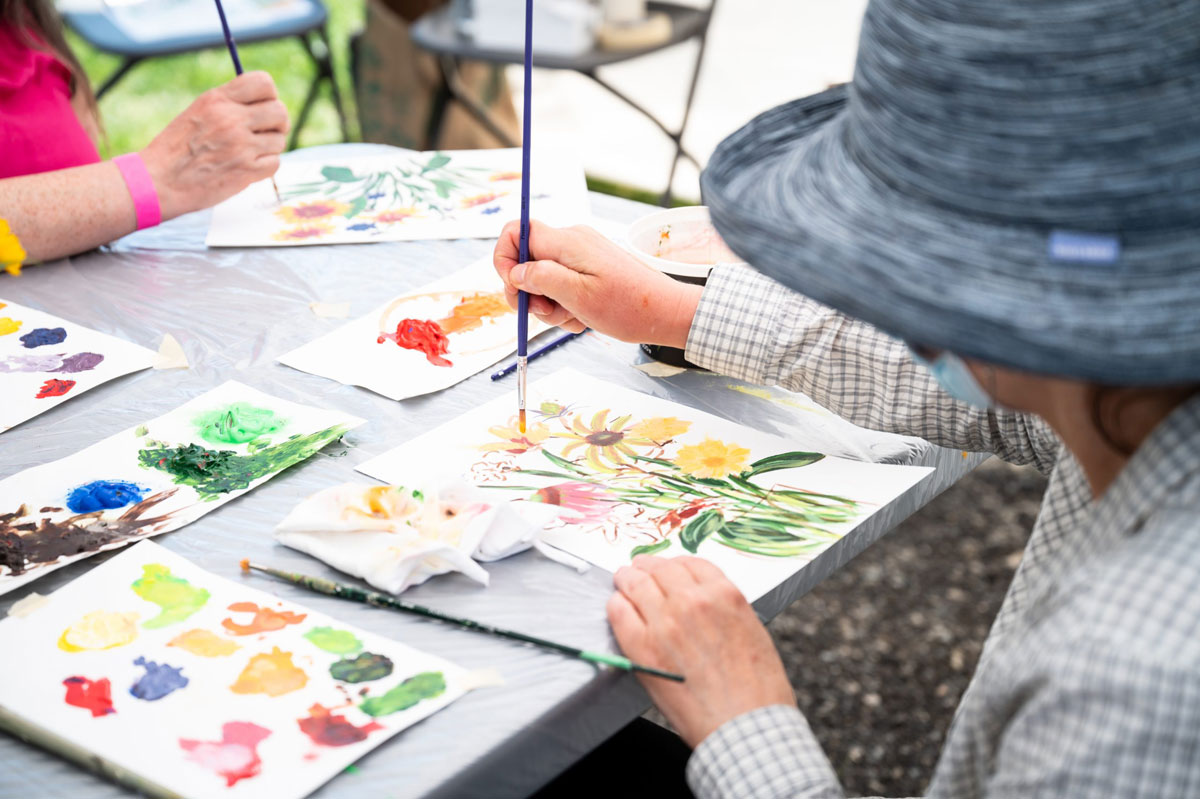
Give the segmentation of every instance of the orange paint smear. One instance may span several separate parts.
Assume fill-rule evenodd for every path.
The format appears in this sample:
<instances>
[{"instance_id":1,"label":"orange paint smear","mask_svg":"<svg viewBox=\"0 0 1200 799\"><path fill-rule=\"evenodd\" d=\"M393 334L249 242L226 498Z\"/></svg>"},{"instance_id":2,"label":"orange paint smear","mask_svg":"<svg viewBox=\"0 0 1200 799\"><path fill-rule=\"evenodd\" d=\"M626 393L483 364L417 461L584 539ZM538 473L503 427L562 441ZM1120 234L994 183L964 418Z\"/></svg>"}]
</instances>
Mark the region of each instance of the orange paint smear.
<instances>
[{"instance_id":1,"label":"orange paint smear","mask_svg":"<svg viewBox=\"0 0 1200 799\"><path fill-rule=\"evenodd\" d=\"M201 629L192 629L177 636L169 642L167 646L178 647L198 656L211 658L228 656L241 647L237 644L226 640L207 630Z\"/></svg>"},{"instance_id":2,"label":"orange paint smear","mask_svg":"<svg viewBox=\"0 0 1200 799\"><path fill-rule=\"evenodd\" d=\"M292 663L292 652L282 652L278 647L274 647L270 653L261 653L253 656L230 689L233 693L244 694L264 694L275 697L303 688L308 682L306 673Z\"/></svg>"},{"instance_id":3,"label":"orange paint smear","mask_svg":"<svg viewBox=\"0 0 1200 799\"><path fill-rule=\"evenodd\" d=\"M400 347L424 353L428 361L435 366L448 367L452 366L452 362L442 356L448 353L449 340L438 323L428 320L404 319L397 325L395 333L380 333L376 343L382 343L386 340L392 341Z\"/></svg>"},{"instance_id":4,"label":"orange paint smear","mask_svg":"<svg viewBox=\"0 0 1200 799\"><path fill-rule=\"evenodd\" d=\"M474 330L481 327L484 320L500 317L515 312L507 303L502 293L477 293L463 298L451 311L449 316L440 320L438 324L447 335Z\"/></svg>"},{"instance_id":5,"label":"orange paint smear","mask_svg":"<svg viewBox=\"0 0 1200 799\"><path fill-rule=\"evenodd\" d=\"M238 624L231 618L227 618L222 621L222 626L231 633L237 635L249 635L280 630L291 624L298 624L306 618L306 614L296 614L289 611L277 611L270 608L261 608L253 602L238 602L228 606L229 610L241 613L254 613L253 619L246 625Z\"/></svg>"}]
</instances>

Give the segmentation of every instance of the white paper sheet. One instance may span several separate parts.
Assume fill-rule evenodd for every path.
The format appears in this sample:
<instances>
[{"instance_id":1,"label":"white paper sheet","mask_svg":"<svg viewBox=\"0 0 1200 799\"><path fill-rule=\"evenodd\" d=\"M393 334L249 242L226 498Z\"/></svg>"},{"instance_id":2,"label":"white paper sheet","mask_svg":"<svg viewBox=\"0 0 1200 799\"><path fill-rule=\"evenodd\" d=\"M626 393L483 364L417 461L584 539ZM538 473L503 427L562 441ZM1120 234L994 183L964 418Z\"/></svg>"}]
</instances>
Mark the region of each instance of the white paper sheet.
<instances>
[{"instance_id":1,"label":"white paper sheet","mask_svg":"<svg viewBox=\"0 0 1200 799\"><path fill-rule=\"evenodd\" d=\"M177 529L242 494L310 455L364 421L354 416L278 399L231 380L158 418L112 436L63 459L32 468L0 481L0 595L73 561L147 537ZM225 467L206 461L207 478L176 482L177 473L164 468L179 447L196 445L198 451L227 452Z\"/></svg>"},{"instance_id":2,"label":"white paper sheet","mask_svg":"<svg viewBox=\"0 0 1200 799\"><path fill-rule=\"evenodd\" d=\"M108 0L104 7L112 23L135 41L152 42L175 38L204 35L218 37L223 35L218 14L213 3L203 0L134 0L130 3L119 0ZM224 0L223 5L231 29L235 38L257 30L305 16L312 10L310 4L301 0Z\"/></svg>"},{"instance_id":3,"label":"white paper sheet","mask_svg":"<svg viewBox=\"0 0 1200 799\"><path fill-rule=\"evenodd\" d=\"M46 604L24 616L0 620L0 651L14 655L0 658L0 719L11 713L40 732L55 735L112 764L187 798L242 797L281 799L304 797L394 734L435 713L467 692L469 673L450 662L356 628L254 588L270 588L269 578L231 581L212 574L152 542L142 542L51 594ZM416 675L426 675L408 684L410 705L386 694Z\"/></svg>"},{"instance_id":4,"label":"white paper sheet","mask_svg":"<svg viewBox=\"0 0 1200 799\"><path fill-rule=\"evenodd\" d=\"M503 298L503 286L488 257L433 283L389 301L372 312L278 358L280 363L345 384L362 386L397 401L446 388L502 360L516 350L516 317ZM395 334L397 326L405 319L443 321L440 327L448 330L448 350L442 359L450 362L450 366L437 366L421 351L403 348L389 338L380 342L381 333ZM545 324L530 316L529 334L531 338L549 329ZM488 308L492 311L481 316L474 308Z\"/></svg>"},{"instance_id":5,"label":"white paper sheet","mask_svg":"<svg viewBox=\"0 0 1200 799\"><path fill-rule=\"evenodd\" d=\"M270 181L257 182L215 208L206 243L212 247L285 246L383 241L497 237L506 222L520 217L521 149L419 152L394 148L394 154L353 156L330 162L286 158L275 176L283 202L277 200ZM554 225L571 225L591 219L584 172L572 155L547 149L536 152L532 162L531 212L535 218Z\"/></svg>"},{"instance_id":6,"label":"white paper sheet","mask_svg":"<svg viewBox=\"0 0 1200 799\"><path fill-rule=\"evenodd\" d=\"M12 427L113 378L151 367L156 356L153 351L114 337L72 323L50 314L0 299L0 433Z\"/></svg>"},{"instance_id":7,"label":"white paper sheet","mask_svg":"<svg viewBox=\"0 0 1200 799\"><path fill-rule=\"evenodd\" d=\"M518 431L511 397L502 397L359 466L358 470L387 482L404 484L421 475L458 474L511 498L517 508L544 512L547 505L558 506L559 519L546 526L542 540L613 572L641 550L668 557L694 553L718 565L751 601L758 598L933 471L927 468L864 463L805 453L804 441L789 441L665 400L617 387L571 370L563 370L530 385L530 423L525 435ZM812 460L807 465L769 469L773 463L781 466Z\"/></svg>"}]
</instances>

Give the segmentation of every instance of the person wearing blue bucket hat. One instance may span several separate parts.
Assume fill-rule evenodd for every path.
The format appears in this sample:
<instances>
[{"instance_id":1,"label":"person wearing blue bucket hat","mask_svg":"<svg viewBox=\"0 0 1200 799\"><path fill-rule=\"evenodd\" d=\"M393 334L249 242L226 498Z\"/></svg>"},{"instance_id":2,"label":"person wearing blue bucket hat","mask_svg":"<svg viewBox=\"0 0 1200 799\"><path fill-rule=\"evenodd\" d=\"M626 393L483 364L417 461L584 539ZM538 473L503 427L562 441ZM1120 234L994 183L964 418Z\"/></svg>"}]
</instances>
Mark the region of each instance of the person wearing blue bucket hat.
<instances>
[{"instance_id":1,"label":"person wearing blue bucket hat","mask_svg":"<svg viewBox=\"0 0 1200 799\"><path fill-rule=\"evenodd\" d=\"M1163 0L871 0L864 19L853 83L767 111L720 144L701 178L704 197L721 237L752 267L717 267L704 288L672 282L589 230L533 227L530 263L516 263L516 230L505 229L494 258L510 294L527 289L539 317L574 330L584 324L625 340L684 347L691 362L740 378L801 391L859 425L919 435L944 446L991 453L1052 475L1042 511L949 733L927 795L941 797L1182 797L1200 793L1200 3ZM608 617L627 656L685 674L685 684L643 681L651 697L693 751L686 765L687 784L698 797L841 797L836 776L798 708L776 652L749 605L715 567L700 559L640 557L617 573Z\"/></svg>"}]
</instances>

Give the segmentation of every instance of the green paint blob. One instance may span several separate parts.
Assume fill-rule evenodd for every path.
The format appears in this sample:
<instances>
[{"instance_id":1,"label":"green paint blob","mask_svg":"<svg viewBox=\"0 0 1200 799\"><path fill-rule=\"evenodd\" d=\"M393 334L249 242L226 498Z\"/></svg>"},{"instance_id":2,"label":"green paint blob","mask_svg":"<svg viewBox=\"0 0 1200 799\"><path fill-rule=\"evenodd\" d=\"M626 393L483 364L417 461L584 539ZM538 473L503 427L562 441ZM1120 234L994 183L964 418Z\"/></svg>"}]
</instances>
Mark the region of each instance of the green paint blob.
<instances>
[{"instance_id":1,"label":"green paint blob","mask_svg":"<svg viewBox=\"0 0 1200 799\"><path fill-rule=\"evenodd\" d=\"M347 431L344 425L335 426L310 434L293 436L282 442L243 455L231 450L210 450L196 444L172 447L159 443L140 450L138 454L139 463L143 468L160 470L171 474L174 483L192 486L204 500L210 501L228 493L249 488L252 482L289 467L308 458L331 441L340 437Z\"/></svg>"},{"instance_id":2,"label":"green paint blob","mask_svg":"<svg viewBox=\"0 0 1200 799\"><path fill-rule=\"evenodd\" d=\"M388 676L393 672L393 662L386 656L365 652L353 658L345 658L334 663L330 667L330 673L333 678L342 682L357 683L372 681Z\"/></svg>"},{"instance_id":3,"label":"green paint blob","mask_svg":"<svg viewBox=\"0 0 1200 799\"><path fill-rule=\"evenodd\" d=\"M446 687L444 678L441 672L424 672L408 678L381 696L368 698L359 707L365 713L373 717L381 717L410 708L422 700L439 696L444 692Z\"/></svg>"},{"instance_id":4,"label":"green paint blob","mask_svg":"<svg viewBox=\"0 0 1200 799\"><path fill-rule=\"evenodd\" d=\"M224 408L215 409L201 414L194 418L193 423L200 436L209 443L242 444L277 432L286 425L287 420L280 418L271 409L258 407L242 402L235 402Z\"/></svg>"},{"instance_id":5,"label":"green paint blob","mask_svg":"<svg viewBox=\"0 0 1200 799\"><path fill-rule=\"evenodd\" d=\"M342 655L357 652L363 648L362 642L350 632L326 626L312 628L303 636L319 648L330 653Z\"/></svg>"},{"instance_id":6,"label":"green paint blob","mask_svg":"<svg viewBox=\"0 0 1200 799\"><path fill-rule=\"evenodd\" d=\"M161 610L160 614L144 623L143 627L150 629L160 628L183 621L202 608L210 598L210 593L205 589L192 586L187 580L172 575L169 568L160 564L147 564L142 567L143 575L131 584L132 590L140 597L159 606Z\"/></svg>"}]
</instances>

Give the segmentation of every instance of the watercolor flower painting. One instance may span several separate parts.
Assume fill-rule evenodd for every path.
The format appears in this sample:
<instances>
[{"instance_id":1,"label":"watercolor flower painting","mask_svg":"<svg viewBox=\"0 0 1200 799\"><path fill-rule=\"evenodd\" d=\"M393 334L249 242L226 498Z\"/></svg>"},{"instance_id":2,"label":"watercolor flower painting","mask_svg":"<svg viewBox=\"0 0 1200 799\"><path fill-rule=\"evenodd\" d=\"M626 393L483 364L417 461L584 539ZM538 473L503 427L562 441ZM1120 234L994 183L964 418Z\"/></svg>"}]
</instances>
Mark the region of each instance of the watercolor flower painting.
<instances>
[{"instance_id":1,"label":"watercolor flower painting","mask_svg":"<svg viewBox=\"0 0 1200 799\"><path fill-rule=\"evenodd\" d=\"M269 182L254 184L215 208L207 241L210 246L283 246L329 243L362 243L380 241L496 237L507 220L520 216L520 149L422 152L374 145L357 154L352 151L332 161L285 158L275 176L281 198L277 200ZM545 154L541 166L531 170L539 199L539 218L560 225L584 222L590 217L585 179L572 154Z\"/></svg>"},{"instance_id":2,"label":"watercolor flower painting","mask_svg":"<svg viewBox=\"0 0 1200 799\"><path fill-rule=\"evenodd\" d=\"M930 472L926 468L861 463L833 457L728 420L566 369L532 383L529 388L530 426L521 434L512 415L512 396L502 396L361 465L359 471L390 483L410 482L424 473L459 474L470 483L507 499L518 513L542 527L542 542L614 572L639 554L700 556L718 565L751 601L792 575Z\"/></svg>"}]
</instances>

